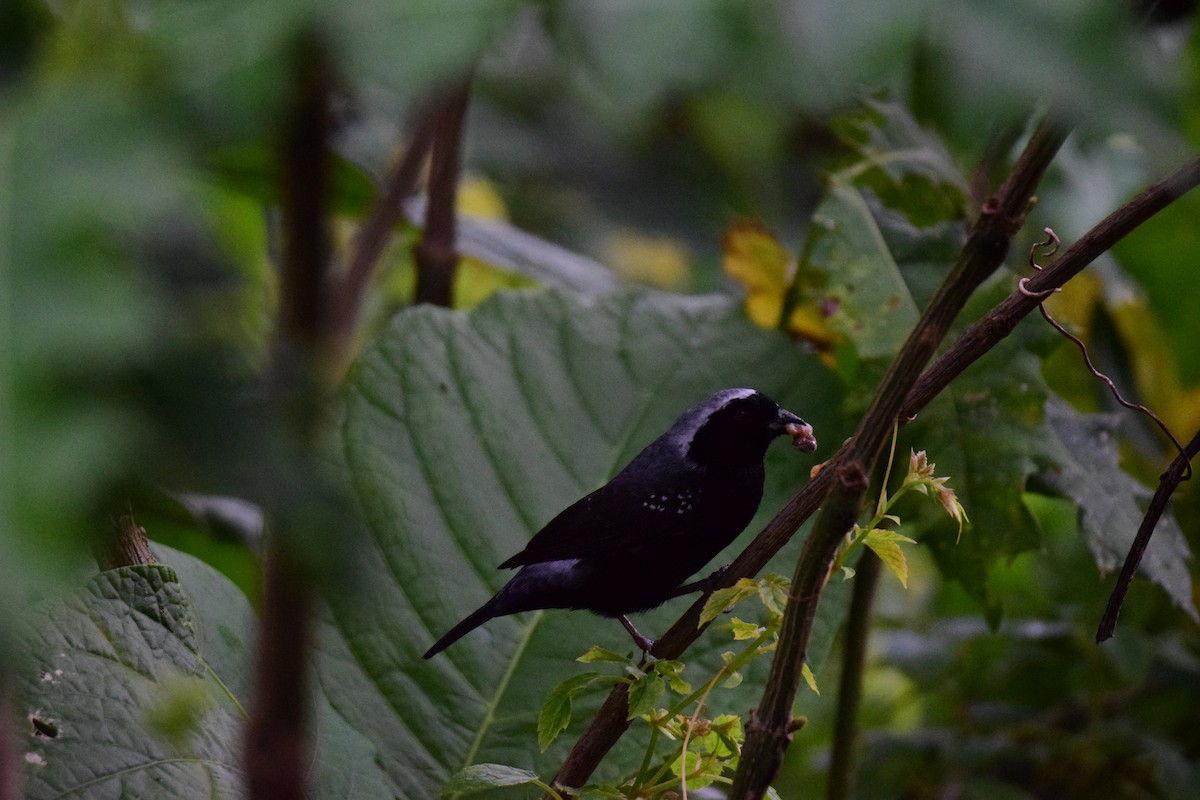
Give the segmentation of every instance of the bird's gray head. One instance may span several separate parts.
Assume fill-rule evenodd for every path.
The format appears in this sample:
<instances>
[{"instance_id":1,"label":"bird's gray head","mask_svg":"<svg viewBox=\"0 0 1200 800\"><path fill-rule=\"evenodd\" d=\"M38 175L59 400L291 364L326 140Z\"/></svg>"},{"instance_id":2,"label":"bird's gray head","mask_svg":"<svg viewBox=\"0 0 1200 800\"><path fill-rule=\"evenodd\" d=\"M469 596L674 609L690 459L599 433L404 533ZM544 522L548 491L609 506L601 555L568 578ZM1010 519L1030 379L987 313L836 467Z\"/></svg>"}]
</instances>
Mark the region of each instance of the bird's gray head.
<instances>
[{"instance_id":1,"label":"bird's gray head","mask_svg":"<svg viewBox=\"0 0 1200 800\"><path fill-rule=\"evenodd\" d=\"M718 391L682 414L666 436L684 457L693 463L704 465L761 463L767 447L773 439L786 433L792 437L794 446L805 451L813 451L817 445L811 427L796 415L780 407L775 401L754 389L735 388Z\"/></svg>"}]
</instances>

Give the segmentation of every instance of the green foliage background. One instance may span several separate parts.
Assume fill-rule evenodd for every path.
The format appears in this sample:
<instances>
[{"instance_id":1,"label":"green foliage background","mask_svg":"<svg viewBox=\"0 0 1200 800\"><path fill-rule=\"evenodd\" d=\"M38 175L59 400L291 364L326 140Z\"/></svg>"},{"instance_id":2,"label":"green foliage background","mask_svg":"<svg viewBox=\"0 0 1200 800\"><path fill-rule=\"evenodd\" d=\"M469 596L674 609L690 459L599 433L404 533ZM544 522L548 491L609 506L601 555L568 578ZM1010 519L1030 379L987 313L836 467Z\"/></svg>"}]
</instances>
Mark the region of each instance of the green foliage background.
<instances>
[{"instance_id":1,"label":"green foliage background","mask_svg":"<svg viewBox=\"0 0 1200 800\"><path fill-rule=\"evenodd\" d=\"M495 568L561 507L606 479L686 406L720 386L756 385L815 424L823 458L851 431L877 379L954 256L968 222L1038 114L1051 107L1074 127L1002 274L978 293L963 326L1010 291L1043 224L1070 242L1200 144L1200 46L1192 21L1148 21L1120 4L924 2L639 3L351 0L347 2L166 2L13 0L0 6L0 633L28 797L235 797L240 777L238 741L251 688L262 508L287 510L292 546L314 566L324 598L315 666L313 797L432 797L458 767L489 760L550 775L600 697L579 697L571 729L543 754L536 747L537 706L589 645L626 646L616 625L579 613L547 612L496 620L430 663L418 659L428 643L505 579ZM1113 640L1097 648L1091 636L1148 490L1173 453L1141 419L1115 409L1069 347L1030 319L901 432L899 451L926 449L973 519L965 534L922 505L904 509L911 589L884 582L867 675L860 797L1193 797L1200 793L1194 550L1200 542L1200 499L1185 485L1158 535ZM463 218L457 311L411 307L413 224L403 223L370 292L323 452L307 454L257 400L277 303L279 129L296 42L310 36L328 52L338 87L331 209L341 258L423 101L474 66L462 208L486 197L489 218ZM1188 290L1200 261L1200 200L1192 193L1140 228L1056 298L1055 313L1081 327L1103 368L1186 438L1200 426L1200 322ZM722 267L722 232L742 217L761 219L795 261L787 307L823 308L831 349L750 324ZM812 661L823 695L802 694L795 711L808 717L776 786L784 797L821 791L839 665L834 644L850 585L834 579L823 602ZM132 506L163 564L95 574L89 549L112 515ZM812 462L781 447L769 454L767 498L743 545L802 483ZM714 713L745 713L763 687L763 658L739 687L714 698ZM598 776L613 780L635 767L645 734L633 731ZM711 630L686 657L691 671L711 670L728 644ZM658 632L682 609L674 603L644 620Z\"/></svg>"}]
</instances>

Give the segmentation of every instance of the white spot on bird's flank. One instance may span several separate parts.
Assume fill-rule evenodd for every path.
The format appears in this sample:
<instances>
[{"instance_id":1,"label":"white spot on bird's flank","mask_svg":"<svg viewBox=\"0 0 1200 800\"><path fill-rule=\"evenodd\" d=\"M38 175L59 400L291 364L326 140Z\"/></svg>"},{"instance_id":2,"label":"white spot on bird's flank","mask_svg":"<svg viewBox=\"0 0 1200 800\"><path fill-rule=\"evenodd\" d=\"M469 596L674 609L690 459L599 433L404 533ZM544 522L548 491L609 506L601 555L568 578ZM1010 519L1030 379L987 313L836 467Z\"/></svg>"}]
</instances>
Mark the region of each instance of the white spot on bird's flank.
<instances>
[{"instance_id":1,"label":"white spot on bird's flank","mask_svg":"<svg viewBox=\"0 0 1200 800\"><path fill-rule=\"evenodd\" d=\"M40 754L33 752L27 752L24 757L24 760L31 765L40 766L46 766L47 762L45 760Z\"/></svg>"},{"instance_id":2,"label":"white spot on bird's flank","mask_svg":"<svg viewBox=\"0 0 1200 800\"><path fill-rule=\"evenodd\" d=\"M53 682L54 678L53 673L47 672L42 674L41 679L42 682Z\"/></svg>"}]
</instances>

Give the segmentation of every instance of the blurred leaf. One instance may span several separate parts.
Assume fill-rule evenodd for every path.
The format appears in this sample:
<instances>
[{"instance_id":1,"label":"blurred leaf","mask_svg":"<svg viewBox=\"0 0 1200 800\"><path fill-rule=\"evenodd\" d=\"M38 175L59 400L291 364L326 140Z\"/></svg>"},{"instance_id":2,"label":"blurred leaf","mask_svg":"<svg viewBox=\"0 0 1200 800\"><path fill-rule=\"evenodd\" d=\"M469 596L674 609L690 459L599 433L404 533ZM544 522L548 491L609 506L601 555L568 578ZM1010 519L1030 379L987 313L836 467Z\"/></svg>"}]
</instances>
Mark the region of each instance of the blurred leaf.
<instances>
[{"instance_id":1,"label":"blurred leaf","mask_svg":"<svg viewBox=\"0 0 1200 800\"><path fill-rule=\"evenodd\" d=\"M1122 265L1137 281L1148 295L1147 304L1161 321L1169 345L1165 352L1174 354L1174 363L1182 381L1191 389L1200 383L1200 318L1178 290L1195 276L1200 250L1200 231L1192 222L1200 216L1200 196L1194 191L1185 195L1149 220L1117 245L1115 252Z\"/></svg>"},{"instance_id":2,"label":"blurred leaf","mask_svg":"<svg viewBox=\"0 0 1200 800\"><path fill-rule=\"evenodd\" d=\"M205 639L198 635L191 605L170 567L150 566L118 569L95 576L76 596L42 603L29 616L24 634L28 663L18 674L18 690L30 715L54 721L55 733L50 737L30 729L21 748L38 757L25 759L26 790L30 798L47 798L79 793L91 796L152 797L165 792L177 798L233 797L239 793L241 710L204 656Z\"/></svg>"},{"instance_id":3,"label":"blurred leaf","mask_svg":"<svg viewBox=\"0 0 1200 800\"><path fill-rule=\"evenodd\" d=\"M835 129L843 140L853 148L854 158L841 172L841 177L871 192L887 207L902 213L914 228L927 228L946 221L964 219L969 191L960 171L938 137L917 123L908 109L900 103L870 99L854 112L843 115L834 120Z\"/></svg>"},{"instance_id":4,"label":"blurred leaf","mask_svg":"<svg viewBox=\"0 0 1200 800\"><path fill-rule=\"evenodd\" d=\"M526 277L517 274L509 273L468 256L460 258L454 278L453 293L453 305L457 308L469 308L477 305L497 291L505 289L525 289L536 288L536 282Z\"/></svg>"},{"instance_id":5,"label":"blurred leaf","mask_svg":"<svg viewBox=\"0 0 1200 800\"><path fill-rule=\"evenodd\" d=\"M917 319L918 311L898 265L888 248L865 196L853 186L834 178L830 191L815 213L802 256L798 280L801 284L815 282L813 275L821 275L819 292L822 306L826 310L829 327L841 337L853 343L860 357L865 359L886 358L895 352Z\"/></svg>"},{"instance_id":6,"label":"blurred leaf","mask_svg":"<svg viewBox=\"0 0 1200 800\"><path fill-rule=\"evenodd\" d=\"M1123 561L1140 525L1151 491L1120 469L1116 433L1120 417L1104 414L1081 414L1062 402L1049 402L1046 409L1048 431L1054 438L1048 443L1055 458L1051 468L1040 477L1064 496L1073 500L1080 506L1083 528L1088 545L1102 574L1115 570ZM1174 517L1168 511L1160 520L1141 563L1140 571L1163 588L1176 605L1195 619L1200 620L1193 600L1192 583L1186 563L1191 560L1190 550Z\"/></svg>"},{"instance_id":7,"label":"blurred leaf","mask_svg":"<svg viewBox=\"0 0 1200 800\"><path fill-rule=\"evenodd\" d=\"M722 238L725 273L744 287L746 291L745 303L747 316L759 327L773 328L778 325L782 314L784 299L794 267L793 259L783 246L759 221L741 220L731 225Z\"/></svg>"},{"instance_id":8,"label":"blurred leaf","mask_svg":"<svg viewBox=\"0 0 1200 800\"><path fill-rule=\"evenodd\" d=\"M688 251L681 241L665 236L650 236L635 230L622 228L614 231L605 241L606 261L613 271L625 281L664 290L682 291L688 286L690 274Z\"/></svg>"},{"instance_id":9,"label":"blurred leaf","mask_svg":"<svg viewBox=\"0 0 1200 800\"><path fill-rule=\"evenodd\" d=\"M498 764L476 764L465 767L452 775L440 792L442 797L449 797L460 795L467 795L495 787L523 785L538 782L538 777L529 771Z\"/></svg>"},{"instance_id":10,"label":"blurred leaf","mask_svg":"<svg viewBox=\"0 0 1200 800\"><path fill-rule=\"evenodd\" d=\"M421 796L466 761L529 764L535 771L551 770L568 745L562 737L530 765L530 745L536 738L536 715L548 687L578 673L569 653L586 651L594 642L617 652L628 646L626 634L614 622L560 609L494 619L430 662L419 659L429 640L491 595L508 576L493 566L523 547L530 535L563 506L602 483L687 407L720 386L755 385L789 408L802 410L818 431L835 429L838 390L831 376L812 358L796 352L784 336L752 328L729 300L711 298L681 298L644 292L582 298L554 293L499 294L467 314L423 307L402 313L363 358L348 389L343 433L348 462L374 542L355 571L364 600L333 598L337 630L325 634L342 642L321 665L322 683L356 728L388 755L383 765L406 796ZM780 448L767 454L767 483L760 521L772 514L805 476L810 462ZM848 595L832 592L822 607L811 651L815 662L827 651ZM715 671L727 642L714 630L702 637L686 656L691 669ZM733 707L745 706L765 677L765 666L740 691L721 697ZM673 602L638 625L652 632L673 619L683 605ZM588 693L575 699L572 720L586 720L601 699ZM384 708L405 708L400 720Z\"/></svg>"},{"instance_id":11,"label":"blurred leaf","mask_svg":"<svg viewBox=\"0 0 1200 800\"><path fill-rule=\"evenodd\" d=\"M500 220L462 218L457 221L457 245L460 253L507 272L532 280L545 287L571 289L581 291L605 291L615 289L618 285L616 278L604 265L526 232ZM405 207L408 218L415 223L424 219L424 198L415 198Z\"/></svg>"}]
</instances>

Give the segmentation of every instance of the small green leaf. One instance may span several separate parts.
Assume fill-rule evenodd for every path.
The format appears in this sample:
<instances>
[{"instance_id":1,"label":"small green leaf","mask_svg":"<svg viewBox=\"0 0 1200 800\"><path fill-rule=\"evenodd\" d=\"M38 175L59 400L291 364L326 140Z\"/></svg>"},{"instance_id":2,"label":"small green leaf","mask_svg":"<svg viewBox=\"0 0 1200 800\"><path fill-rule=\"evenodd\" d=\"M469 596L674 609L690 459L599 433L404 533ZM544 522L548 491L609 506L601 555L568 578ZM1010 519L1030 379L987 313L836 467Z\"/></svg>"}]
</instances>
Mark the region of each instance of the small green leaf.
<instances>
[{"instance_id":1,"label":"small green leaf","mask_svg":"<svg viewBox=\"0 0 1200 800\"><path fill-rule=\"evenodd\" d=\"M734 586L715 591L709 596L701 613L699 624L704 625L714 620L727 609L758 592L758 583L751 579L740 579Z\"/></svg>"},{"instance_id":2,"label":"small green leaf","mask_svg":"<svg viewBox=\"0 0 1200 800\"><path fill-rule=\"evenodd\" d=\"M665 692L666 686L662 678L655 672L650 672L644 678L633 683L629 690L629 710L627 718L631 720L641 716L655 707Z\"/></svg>"},{"instance_id":3,"label":"small green leaf","mask_svg":"<svg viewBox=\"0 0 1200 800\"><path fill-rule=\"evenodd\" d=\"M626 800L627 795L615 786L606 784L590 784L578 789L574 789L567 787L559 787L559 791L566 797L581 798L585 800Z\"/></svg>"},{"instance_id":4,"label":"small green leaf","mask_svg":"<svg viewBox=\"0 0 1200 800\"><path fill-rule=\"evenodd\" d=\"M876 554L892 573L896 576L903 586L907 588L908 571L906 558L903 553L898 542L890 539L873 538L869 534L865 542Z\"/></svg>"},{"instance_id":5,"label":"small green leaf","mask_svg":"<svg viewBox=\"0 0 1200 800\"><path fill-rule=\"evenodd\" d=\"M777 615L782 615L789 596L790 586L790 580L783 576L776 574L767 574L758 583L758 592L760 600L770 613Z\"/></svg>"},{"instance_id":6,"label":"small green leaf","mask_svg":"<svg viewBox=\"0 0 1200 800\"><path fill-rule=\"evenodd\" d=\"M883 541L905 542L909 543L916 544L916 540L902 534L894 530L875 528L868 532L867 536L868 540Z\"/></svg>"},{"instance_id":7,"label":"small green leaf","mask_svg":"<svg viewBox=\"0 0 1200 800\"><path fill-rule=\"evenodd\" d=\"M538 782L538 776L530 771L504 765L491 763L484 763L464 767L451 776L440 792L441 798L459 794L470 794L497 787L522 785Z\"/></svg>"},{"instance_id":8,"label":"small green leaf","mask_svg":"<svg viewBox=\"0 0 1200 800\"><path fill-rule=\"evenodd\" d=\"M630 662L629 657L604 648L594 644L586 653L576 659L577 662L582 663L609 662L625 664Z\"/></svg>"},{"instance_id":9,"label":"small green leaf","mask_svg":"<svg viewBox=\"0 0 1200 800\"><path fill-rule=\"evenodd\" d=\"M846 566L841 567L841 571L843 574L843 580L845 581L853 578L856 572L853 568Z\"/></svg>"},{"instance_id":10,"label":"small green leaf","mask_svg":"<svg viewBox=\"0 0 1200 800\"><path fill-rule=\"evenodd\" d=\"M731 621L730 626L734 635L734 639L740 641L754 639L761 635L766 629L752 622L747 622L735 617Z\"/></svg>"},{"instance_id":11,"label":"small green leaf","mask_svg":"<svg viewBox=\"0 0 1200 800\"><path fill-rule=\"evenodd\" d=\"M704 737L704 745L707 751L720 758L726 758L737 755L740 750L740 744L744 739L741 720L738 716L729 714L719 716L712 720L710 733Z\"/></svg>"},{"instance_id":12,"label":"small green leaf","mask_svg":"<svg viewBox=\"0 0 1200 800\"><path fill-rule=\"evenodd\" d=\"M539 714L537 727L539 748L544 751L570 723L573 696L577 693L603 677L597 673L584 673L566 679L551 690L543 704Z\"/></svg>"},{"instance_id":13,"label":"small green leaf","mask_svg":"<svg viewBox=\"0 0 1200 800\"><path fill-rule=\"evenodd\" d=\"M820 692L815 677L807 663L802 664L802 676L810 689L819 696Z\"/></svg>"},{"instance_id":14,"label":"small green leaf","mask_svg":"<svg viewBox=\"0 0 1200 800\"><path fill-rule=\"evenodd\" d=\"M682 695L688 695L693 691L689 682L682 678L683 663L676 660L664 660L654 662L654 669L666 680L672 691Z\"/></svg>"},{"instance_id":15,"label":"small green leaf","mask_svg":"<svg viewBox=\"0 0 1200 800\"><path fill-rule=\"evenodd\" d=\"M730 673L728 678L720 685L724 688L729 689L735 688L743 682L744 678L741 672L735 671Z\"/></svg>"},{"instance_id":16,"label":"small green leaf","mask_svg":"<svg viewBox=\"0 0 1200 800\"><path fill-rule=\"evenodd\" d=\"M682 753L679 758L674 759L671 768L672 773L683 780L686 786L690 790L700 789L713 783L721 774L723 766L720 762L710 758L706 758L694 751L688 750Z\"/></svg>"}]
</instances>

